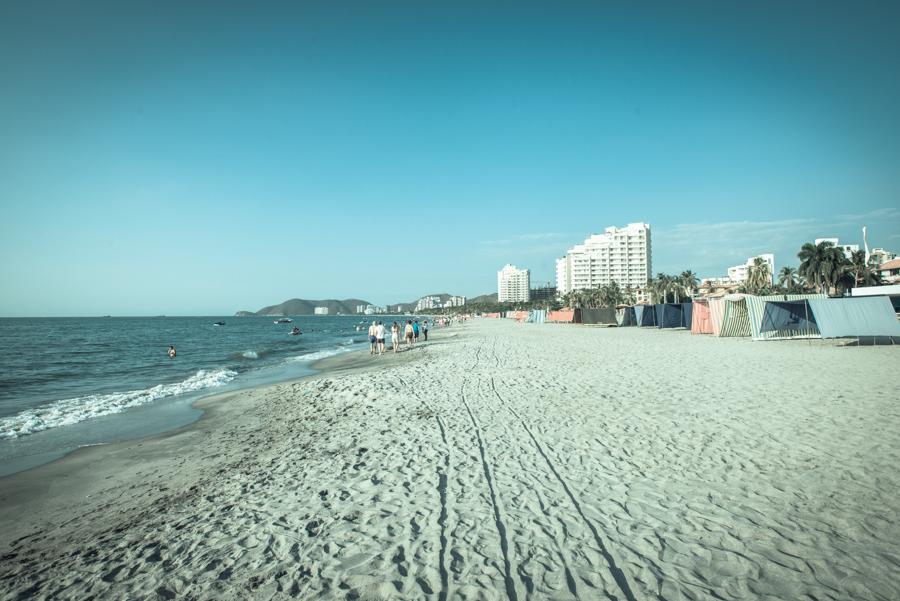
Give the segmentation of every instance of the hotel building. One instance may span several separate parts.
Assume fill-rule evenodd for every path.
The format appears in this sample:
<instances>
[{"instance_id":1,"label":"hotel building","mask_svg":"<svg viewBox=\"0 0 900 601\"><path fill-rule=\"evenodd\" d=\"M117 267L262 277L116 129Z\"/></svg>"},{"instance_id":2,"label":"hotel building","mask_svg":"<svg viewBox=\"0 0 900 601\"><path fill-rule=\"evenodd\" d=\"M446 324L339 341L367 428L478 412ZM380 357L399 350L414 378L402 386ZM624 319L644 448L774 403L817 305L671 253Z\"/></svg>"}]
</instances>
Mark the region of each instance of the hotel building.
<instances>
[{"instance_id":1,"label":"hotel building","mask_svg":"<svg viewBox=\"0 0 900 601\"><path fill-rule=\"evenodd\" d=\"M561 295L574 290L591 289L615 282L621 287L644 288L652 274L650 224L632 223L623 228L609 227L601 234L593 234L582 243L575 246L568 250L565 256L556 261L557 292Z\"/></svg>"},{"instance_id":2,"label":"hotel building","mask_svg":"<svg viewBox=\"0 0 900 601\"><path fill-rule=\"evenodd\" d=\"M527 269L517 269L514 265L508 264L497 273L498 281L498 302L526 302L530 300L530 271Z\"/></svg>"},{"instance_id":3,"label":"hotel building","mask_svg":"<svg viewBox=\"0 0 900 601\"><path fill-rule=\"evenodd\" d=\"M747 280L749 275L749 270L757 258L763 259L769 268L769 280L770 284L774 282L775 264L773 254L762 254L757 256L748 258L745 264L731 267L728 268L728 279L732 282L743 282Z\"/></svg>"}]
</instances>

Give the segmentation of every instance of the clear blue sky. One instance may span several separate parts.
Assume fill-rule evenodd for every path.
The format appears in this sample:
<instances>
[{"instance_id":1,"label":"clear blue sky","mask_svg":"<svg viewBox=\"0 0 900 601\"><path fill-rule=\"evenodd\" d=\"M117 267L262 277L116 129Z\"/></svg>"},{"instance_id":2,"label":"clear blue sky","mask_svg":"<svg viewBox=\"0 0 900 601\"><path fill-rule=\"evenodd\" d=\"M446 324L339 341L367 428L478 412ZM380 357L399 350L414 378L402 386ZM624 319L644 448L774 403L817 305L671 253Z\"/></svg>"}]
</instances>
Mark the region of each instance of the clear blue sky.
<instances>
[{"instance_id":1,"label":"clear blue sky","mask_svg":"<svg viewBox=\"0 0 900 601\"><path fill-rule=\"evenodd\" d=\"M718 275L753 253L774 252L778 266L793 264L800 244L823 235L861 244L860 226L868 224L872 244L900 251L900 12L898 3L622 3L402 3L3 2L0 12L0 315L227 314L292 298L361 297L377 303L407 301L435 291L474 295L496 290L496 272L506 261L532 269L534 281L552 279L554 259L592 232L637 220L652 224L654 271L696 270L701 276Z\"/></svg>"}]
</instances>

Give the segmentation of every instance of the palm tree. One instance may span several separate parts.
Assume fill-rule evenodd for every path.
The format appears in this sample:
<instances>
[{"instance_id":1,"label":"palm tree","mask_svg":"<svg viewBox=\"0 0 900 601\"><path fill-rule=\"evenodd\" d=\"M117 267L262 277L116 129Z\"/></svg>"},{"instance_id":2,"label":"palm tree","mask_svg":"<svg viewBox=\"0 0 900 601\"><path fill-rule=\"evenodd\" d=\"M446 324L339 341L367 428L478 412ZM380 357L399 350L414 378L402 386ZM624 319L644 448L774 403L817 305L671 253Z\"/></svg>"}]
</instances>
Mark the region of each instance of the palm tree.
<instances>
[{"instance_id":1,"label":"palm tree","mask_svg":"<svg viewBox=\"0 0 900 601\"><path fill-rule=\"evenodd\" d=\"M778 277L778 283L789 293L795 292L798 285L797 269L789 266L785 266L780 270Z\"/></svg>"},{"instance_id":2,"label":"palm tree","mask_svg":"<svg viewBox=\"0 0 900 601\"><path fill-rule=\"evenodd\" d=\"M861 287L872 285L878 285L880 282L880 278L871 264L866 262L865 251L853 251L851 255L850 261L854 279L854 286Z\"/></svg>"},{"instance_id":3,"label":"palm tree","mask_svg":"<svg viewBox=\"0 0 900 601\"><path fill-rule=\"evenodd\" d=\"M800 265L798 271L799 275L803 278L810 284L814 285L816 291L821 293L823 286L824 274L827 269L825 265L831 263L833 251L837 250L831 241L823 241L818 244L808 243L804 243L797 255L800 260Z\"/></svg>"},{"instance_id":4,"label":"palm tree","mask_svg":"<svg viewBox=\"0 0 900 601\"><path fill-rule=\"evenodd\" d=\"M838 294L840 290L848 285L852 279L852 266L849 260L845 256L842 250L830 244L825 248L822 256L822 260L819 266L822 282L828 294Z\"/></svg>"},{"instance_id":5,"label":"palm tree","mask_svg":"<svg viewBox=\"0 0 900 601\"><path fill-rule=\"evenodd\" d=\"M768 263L760 257L756 257L748 270L748 275L746 287L754 293L759 293L769 287L771 282L771 276Z\"/></svg>"},{"instance_id":6,"label":"palm tree","mask_svg":"<svg viewBox=\"0 0 900 601\"><path fill-rule=\"evenodd\" d=\"M692 297L695 293L699 284L699 280L694 272L690 270L686 270L681 273L679 277L679 283L684 290L687 296Z\"/></svg>"}]
</instances>

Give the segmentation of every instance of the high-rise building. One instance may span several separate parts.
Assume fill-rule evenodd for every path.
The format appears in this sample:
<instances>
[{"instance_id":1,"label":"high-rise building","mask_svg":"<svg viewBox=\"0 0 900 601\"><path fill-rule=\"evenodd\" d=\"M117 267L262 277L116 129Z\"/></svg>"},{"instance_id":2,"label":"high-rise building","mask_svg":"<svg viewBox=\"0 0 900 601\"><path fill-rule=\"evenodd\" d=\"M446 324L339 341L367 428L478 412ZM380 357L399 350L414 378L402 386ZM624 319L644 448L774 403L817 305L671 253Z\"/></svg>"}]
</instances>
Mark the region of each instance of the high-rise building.
<instances>
[{"instance_id":1,"label":"high-rise building","mask_svg":"<svg viewBox=\"0 0 900 601\"><path fill-rule=\"evenodd\" d=\"M745 264L731 267L728 268L728 279L732 282L743 282L747 280L749 276L749 268L754 265L756 258L762 259L768 266L770 284L774 282L775 263L773 254L762 254L757 256L748 258Z\"/></svg>"},{"instance_id":2,"label":"high-rise building","mask_svg":"<svg viewBox=\"0 0 900 601\"><path fill-rule=\"evenodd\" d=\"M530 271L527 269L517 269L514 265L508 264L498 271L498 302L526 302L530 300Z\"/></svg>"},{"instance_id":3,"label":"high-rise building","mask_svg":"<svg viewBox=\"0 0 900 601\"><path fill-rule=\"evenodd\" d=\"M556 261L557 290L560 295L575 290L590 289L615 282L621 287L644 288L652 274L650 224L632 223L623 228L609 227L601 234L593 234L582 243L570 248L565 255Z\"/></svg>"}]
</instances>

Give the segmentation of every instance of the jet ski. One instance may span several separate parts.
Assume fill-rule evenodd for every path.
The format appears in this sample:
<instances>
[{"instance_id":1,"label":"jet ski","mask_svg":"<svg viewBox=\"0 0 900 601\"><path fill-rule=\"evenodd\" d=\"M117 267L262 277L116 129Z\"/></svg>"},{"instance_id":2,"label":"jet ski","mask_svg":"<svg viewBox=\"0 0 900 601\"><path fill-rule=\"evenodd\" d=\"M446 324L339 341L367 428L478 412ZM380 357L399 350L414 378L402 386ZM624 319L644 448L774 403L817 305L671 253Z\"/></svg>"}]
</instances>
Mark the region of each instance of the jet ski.
<instances>
[{"instance_id":1,"label":"jet ski","mask_svg":"<svg viewBox=\"0 0 900 601\"><path fill-rule=\"evenodd\" d=\"M289 333L291 335L300 335L303 333L302 332L298 327L294 327Z\"/></svg>"},{"instance_id":2,"label":"jet ski","mask_svg":"<svg viewBox=\"0 0 900 601\"><path fill-rule=\"evenodd\" d=\"M222 321L217 321L212 323L215 326L224 326L226 322Z\"/></svg>"}]
</instances>

